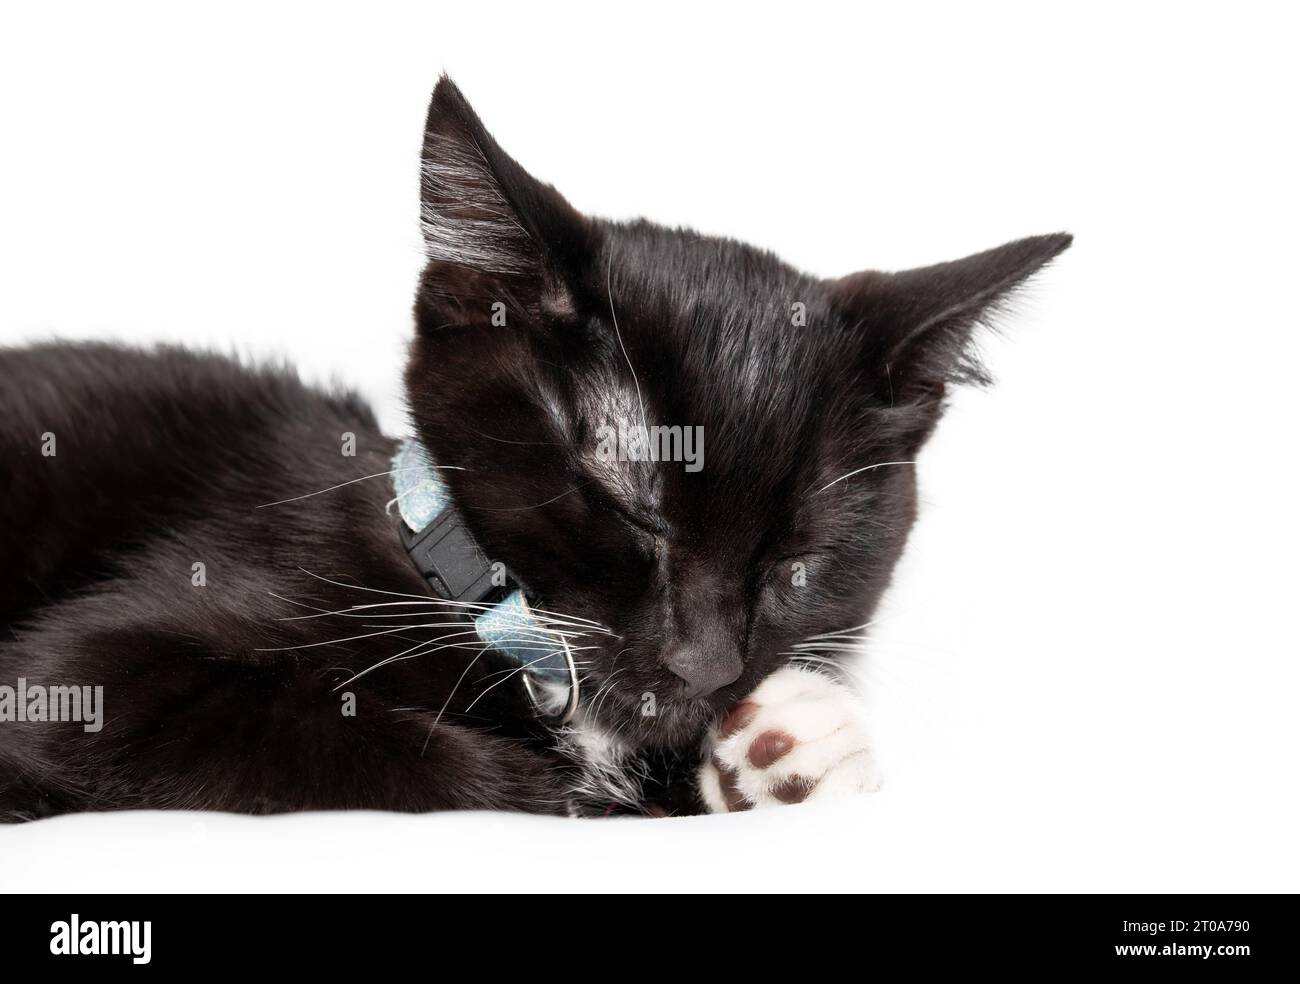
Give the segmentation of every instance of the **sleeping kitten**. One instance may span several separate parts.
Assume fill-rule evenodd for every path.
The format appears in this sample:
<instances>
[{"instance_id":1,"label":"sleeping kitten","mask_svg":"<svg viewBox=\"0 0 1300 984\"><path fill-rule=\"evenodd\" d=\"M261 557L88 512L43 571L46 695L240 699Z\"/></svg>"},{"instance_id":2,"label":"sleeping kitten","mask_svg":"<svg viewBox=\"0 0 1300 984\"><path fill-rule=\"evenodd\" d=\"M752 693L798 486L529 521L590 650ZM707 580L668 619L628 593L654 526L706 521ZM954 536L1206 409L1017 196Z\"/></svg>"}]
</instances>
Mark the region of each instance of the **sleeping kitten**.
<instances>
[{"instance_id":1,"label":"sleeping kitten","mask_svg":"<svg viewBox=\"0 0 1300 984\"><path fill-rule=\"evenodd\" d=\"M290 372L167 348L147 353L94 344L0 351L0 613L0 816L13 820L79 810L188 807L260 813L319 808L488 808L566 814L719 812L874 789L877 772L850 693L821 668L855 646L889 580L915 515L914 458L937 422L949 383L986 381L968 346L976 323L1071 242L1067 234L1031 238L930 268L818 280L744 244L641 223L585 218L503 152L446 77L434 91L423 148L422 213L428 260L416 297L416 333L405 377L415 441L404 446L384 436L357 397L307 389ZM499 615L513 600L526 615L493 639L481 617ZM84 723L99 692L98 726Z\"/></svg>"}]
</instances>

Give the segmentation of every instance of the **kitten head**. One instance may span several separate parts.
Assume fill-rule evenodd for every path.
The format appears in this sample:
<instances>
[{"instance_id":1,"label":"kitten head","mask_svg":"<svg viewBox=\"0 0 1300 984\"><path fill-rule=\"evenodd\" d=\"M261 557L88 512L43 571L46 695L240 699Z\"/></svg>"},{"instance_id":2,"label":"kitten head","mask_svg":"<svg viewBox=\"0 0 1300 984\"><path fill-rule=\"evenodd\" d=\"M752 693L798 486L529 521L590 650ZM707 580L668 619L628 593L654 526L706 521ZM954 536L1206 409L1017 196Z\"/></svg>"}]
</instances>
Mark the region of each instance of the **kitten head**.
<instances>
[{"instance_id":1,"label":"kitten head","mask_svg":"<svg viewBox=\"0 0 1300 984\"><path fill-rule=\"evenodd\" d=\"M410 408L420 437L442 465L459 507L489 557L506 563L541 607L598 621L615 634L581 638L585 695L598 693L599 717L639 744L668 746L695 739L701 726L781 665L809 651L800 642L865 623L888 582L915 515L914 458L938 419L949 384L986 381L968 346L974 328L1020 284L1071 243L1064 233L1021 240L957 261L900 273L864 272L832 281L811 277L743 243L640 223L611 223L579 215L553 188L532 178L494 142L454 84L443 77L434 92L423 145L422 210L428 262L417 292L417 334L407 375Z\"/></svg>"}]
</instances>

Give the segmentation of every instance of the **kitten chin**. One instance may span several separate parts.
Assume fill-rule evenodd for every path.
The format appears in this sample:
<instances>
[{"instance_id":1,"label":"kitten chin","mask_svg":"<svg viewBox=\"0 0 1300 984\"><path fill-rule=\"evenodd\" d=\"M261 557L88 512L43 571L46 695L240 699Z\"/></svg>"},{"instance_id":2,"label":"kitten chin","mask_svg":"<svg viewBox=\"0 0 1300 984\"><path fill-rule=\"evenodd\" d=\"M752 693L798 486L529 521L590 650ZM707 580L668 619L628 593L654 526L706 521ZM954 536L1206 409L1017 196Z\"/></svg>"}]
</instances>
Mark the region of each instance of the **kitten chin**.
<instances>
[{"instance_id":1,"label":"kitten chin","mask_svg":"<svg viewBox=\"0 0 1300 984\"><path fill-rule=\"evenodd\" d=\"M719 715L722 709L709 701L656 698L652 703L647 700L650 694L627 694L613 690L602 693L597 690L593 700L585 706L584 720L590 725L618 735L620 747L632 752L663 751L685 751L697 745L703 732Z\"/></svg>"}]
</instances>

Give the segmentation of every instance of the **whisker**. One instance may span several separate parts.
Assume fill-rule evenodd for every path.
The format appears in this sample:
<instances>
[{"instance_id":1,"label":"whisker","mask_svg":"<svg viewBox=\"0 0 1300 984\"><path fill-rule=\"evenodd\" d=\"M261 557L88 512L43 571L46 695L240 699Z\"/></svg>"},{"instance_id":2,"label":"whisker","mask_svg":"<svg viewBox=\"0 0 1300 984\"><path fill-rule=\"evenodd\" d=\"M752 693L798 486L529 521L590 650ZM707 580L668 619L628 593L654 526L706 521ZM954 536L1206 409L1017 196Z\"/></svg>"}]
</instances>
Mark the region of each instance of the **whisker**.
<instances>
[{"instance_id":1,"label":"whisker","mask_svg":"<svg viewBox=\"0 0 1300 984\"><path fill-rule=\"evenodd\" d=\"M546 627L533 628L525 626L519 626L512 629L521 633L534 633L518 640L524 642L536 640L544 640L552 642L557 639L568 640L584 637L585 633L577 633ZM476 624L463 620L456 621L409 623L396 628L414 629L464 626ZM383 622L376 624L367 624L362 627L370 628L382 628L386 626Z\"/></svg>"},{"instance_id":2,"label":"whisker","mask_svg":"<svg viewBox=\"0 0 1300 984\"><path fill-rule=\"evenodd\" d=\"M611 312L611 317L619 344L633 378L643 425L646 434L650 433L647 417L638 378L623 341L617 320L612 294L612 259L613 251L612 247L608 251L606 278L607 294Z\"/></svg>"},{"instance_id":3,"label":"whisker","mask_svg":"<svg viewBox=\"0 0 1300 984\"><path fill-rule=\"evenodd\" d=\"M517 674L525 671L531 666L560 653L560 650L555 650L509 671L507 675L490 685L478 694L465 709L465 713L469 712L488 692L506 682Z\"/></svg>"},{"instance_id":4,"label":"whisker","mask_svg":"<svg viewBox=\"0 0 1300 984\"><path fill-rule=\"evenodd\" d=\"M412 611L394 613L352 612L341 611L339 612L322 613L348 618L397 618L450 617L454 615L461 615L460 620L435 624L444 624L448 625L463 624L475 614L482 613L462 613L442 611ZM539 624L535 627L524 624L518 626L518 631L529 631L544 632L567 638L586 637L596 630L577 628L575 623L570 623L557 620L537 620ZM281 619L281 621L298 621L322 616L301 616Z\"/></svg>"},{"instance_id":5,"label":"whisker","mask_svg":"<svg viewBox=\"0 0 1300 984\"><path fill-rule=\"evenodd\" d=\"M333 689L338 690L374 670L393 662L407 660L449 648L476 649L481 656L483 651L496 648L499 641L494 642L465 640L439 645L433 645L466 633L456 633L451 635L444 635L422 641L397 654L386 658L355 674ZM503 640L510 643L513 649L529 651L545 651L549 654L560 651L537 645L519 644L519 640ZM571 647L571 652L601 647ZM424 646L433 647L419 652Z\"/></svg>"},{"instance_id":6,"label":"whisker","mask_svg":"<svg viewBox=\"0 0 1300 984\"><path fill-rule=\"evenodd\" d=\"M477 436L500 443L519 446L569 447L568 443L562 442L515 441L502 438L487 434L467 425L466 429L473 431Z\"/></svg>"},{"instance_id":7,"label":"whisker","mask_svg":"<svg viewBox=\"0 0 1300 984\"><path fill-rule=\"evenodd\" d=\"M593 719L598 717L600 708L603 702L612 691L614 682L619 674L623 672L627 667L623 667L614 671L607 680L605 684L597 693L592 702L592 709L591 714Z\"/></svg>"},{"instance_id":8,"label":"whisker","mask_svg":"<svg viewBox=\"0 0 1300 984\"><path fill-rule=\"evenodd\" d=\"M259 509L299 501L364 481L393 474L397 471L416 470L417 465L401 469L393 469L353 479L327 488L286 499L259 505L255 507ZM427 466L455 470L468 470L458 466Z\"/></svg>"},{"instance_id":9,"label":"whisker","mask_svg":"<svg viewBox=\"0 0 1300 984\"><path fill-rule=\"evenodd\" d=\"M362 610L381 606L354 606L348 609L332 610L317 609L317 613L312 615L292 616L281 617L276 621L300 621L332 616L360 618L367 617L414 617L438 614L452 616L453 612L409 612L395 613L391 616L380 613L367 613ZM406 605L414 603L400 602L395 604ZM470 613L465 613L464 618L472 617Z\"/></svg>"},{"instance_id":10,"label":"whisker","mask_svg":"<svg viewBox=\"0 0 1300 984\"><path fill-rule=\"evenodd\" d=\"M834 661L829 660L795 656L791 654L781 654L795 657L790 661L806 667L809 671L832 677L839 681L845 682L850 681L851 677L846 669Z\"/></svg>"},{"instance_id":11,"label":"whisker","mask_svg":"<svg viewBox=\"0 0 1300 984\"><path fill-rule=\"evenodd\" d=\"M485 674L483 675L482 679L487 679L513 673L519 668L517 667L509 667L504 669ZM585 668L595 664L595 660L572 660L574 667L581 671ZM559 650L553 650L552 654L562 652ZM586 679L580 675L580 681Z\"/></svg>"},{"instance_id":12,"label":"whisker","mask_svg":"<svg viewBox=\"0 0 1300 984\"><path fill-rule=\"evenodd\" d=\"M421 752L422 758L427 750L428 744L460 685L473 667L483 655L483 651L480 651L463 670L434 720L427 736Z\"/></svg>"},{"instance_id":13,"label":"whisker","mask_svg":"<svg viewBox=\"0 0 1300 984\"><path fill-rule=\"evenodd\" d=\"M446 636L437 639L425 640L399 653L384 659L363 670L356 673L335 687L335 692L360 678L381 667L397 661L409 659L445 648L473 648L477 645L486 647L486 643L477 644L467 641L450 643L419 653L415 652L426 646L441 642Z\"/></svg>"},{"instance_id":14,"label":"whisker","mask_svg":"<svg viewBox=\"0 0 1300 984\"><path fill-rule=\"evenodd\" d=\"M382 606L354 606L353 608L330 611L320 610L311 615L281 617L276 621L294 621L309 620L329 616L352 618L410 618L414 617L462 615L463 619L471 618L483 611L491 610L492 606L484 606L482 610L470 610L462 612L429 610L423 611L409 611L390 613L377 613L366 610ZM613 635L608 631L589 627L584 623L574 623L552 618L535 619L545 629L572 636L583 636L596 632ZM400 602L391 604L406 605L415 603Z\"/></svg>"},{"instance_id":15,"label":"whisker","mask_svg":"<svg viewBox=\"0 0 1300 984\"><path fill-rule=\"evenodd\" d=\"M339 581L316 574L300 566L298 570L320 581L344 588L363 591L385 595L411 599L427 603L432 599L427 595L419 595L402 592L371 588Z\"/></svg>"},{"instance_id":16,"label":"whisker","mask_svg":"<svg viewBox=\"0 0 1300 984\"><path fill-rule=\"evenodd\" d=\"M259 647L252 651L275 652L289 651L329 645L333 645L391 634L409 629L409 626L398 626L386 630L348 637L286 647Z\"/></svg>"},{"instance_id":17,"label":"whisker","mask_svg":"<svg viewBox=\"0 0 1300 984\"><path fill-rule=\"evenodd\" d=\"M862 650L864 644L822 644L817 646L809 647L804 651L808 652L824 651L831 652L857 652ZM792 648L798 648L797 646Z\"/></svg>"},{"instance_id":18,"label":"whisker","mask_svg":"<svg viewBox=\"0 0 1300 984\"><path fill-rule=\"evenodd\" d=\"M351 642L414 629L464 626L464 622L452 623L428 623L396 626L370 633L285 647L258 647L252 651L271 652L290 651ZM546 641L546 632L539 632L537 637L517 639L512 637L498 641L523 644ZM477 633L477 628L470 627L461 632L439 637L432 641Z\"/></svg>"},{"instance_id":19,"label":"whisker","mask_svg":"<svg viewBox=\"0 0 1300 984\"><path fill-rule=\"evenodd\" d=\"M874 619L860 625L850 628L828 632L808 637L807 641L817 639L827 638L833 636L838 636L860 631L874 625Z\"/></svg>"},{"instance_id":20,"label":"whisker","mask_svg":"<svg viewBox=\"0 0 1300 984\"><path fill-rule=\"evenodd\" d=\"M859 636L845 636L829 637L822 639L805 640L792 644L795 646L802 646L806 645L811 646L845 644L858 644L872 641L871 637L864 635Z\"/></svg>"},{"instance_id":21,"label":"whisker","mask_svg":"<svg viewBox=\"0 0 1300 984\"><path fill-rule=\"evenodd\" d=\"M314 573L299 566L300 571L318 580L344 588L364 591L408 599L427 604L442 604L471 606L475 603L465 603L433 598L427 595L422 595L378 589L337 581ZM587 623L600 628L606 628L599 623L573 615L566 615L541 609L534 609L530 607L530 612L538 612L549 615L555 615Z\"/></svg>"},{"instance_id":22,"label":"whisker","mask_svg":"<svg viewBox=\"0 0 1300 984\"><path fill-rule=\"evenodd\" d=\"M837 667L840 665L836 661L826 657L822 657L801 653L785 652L777 655L790 657L792 661L831 666Z\"/></svg>"},{"instance_id":23,"label":"whisker","mask_svg":"<svg viewBox=\"0 0 1300 984\"><path fill-rule=\"evenodd\" d=\"M517 507L495 507L477 506L478 510L482 511L505 512L521 512L539 508L548 505L593 483L594 479L582 482L570 489L542 502L527 506Z\"/></svg>"},{"instance_id":24,"label":"whisker","mask_svg":"<svg viewBox=\"0 0 1300 984\"><path fill-rule=\"evenodd\" d=\"M836 479L819 489L813 494L819 494L839 482L857 475L877 468L895 465L915 465L917 461L898 461L882 462L875 464L862 467L845 474Z\"/></svg>"},{"instance_id":25,"label":"whisker","mask_svg":"<svg viewBox=\"0 0 1300 984\"><path fill-rule=\"evenodd\" d=\"M309 618L320 617L324 615L335 614L327 610L283 596L271 591L267 591L268 595L282 602L298 607L310 609L319 614L311 616L301 616L293 618ZM282 621L295 620L290 618L286 617L277 619L277 621Z\"/></svg>"}]
</instances>

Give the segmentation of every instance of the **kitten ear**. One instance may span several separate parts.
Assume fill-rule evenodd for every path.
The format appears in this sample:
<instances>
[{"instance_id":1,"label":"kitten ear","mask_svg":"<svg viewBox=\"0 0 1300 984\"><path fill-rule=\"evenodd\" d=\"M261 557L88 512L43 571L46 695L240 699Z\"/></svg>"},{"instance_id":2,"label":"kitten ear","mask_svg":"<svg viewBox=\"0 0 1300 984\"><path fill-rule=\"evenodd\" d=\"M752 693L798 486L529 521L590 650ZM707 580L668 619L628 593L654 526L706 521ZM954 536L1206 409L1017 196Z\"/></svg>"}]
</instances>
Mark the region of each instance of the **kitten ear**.
<instances>
[{"instance_id":1,"label":"kitten ear","mask_svg":"<svg viewBox=\"0 0 1300 984\"><path fill-rule=\"evenodd\" d=\"M573 307L567 283L590 248L590 224L551 187L536 181L497 145L454 83L444 74L433 92L423 140L421 183L421 218L428 265L422 277L417 312L429 326L490 319L497 301L526 316L565 312Z\"/></svg>"},{"instance_id":2,"label":"kitten ear","mask_svg":"<svg viewBox=\"0 0 1300 984\"><path fill-rule=\"evenodd\" d=\"M1061 233L1023 239L955 261L890 274L874 272L854 274L832 283L836 303L850 316L862 322L866 344L865 363L884 377L893 403L926 403L941 400L946 382L989 383L989 377L972 354L969 343L975 326L992 315L1026 279L1071 245L1072 235Z\"/></svg>"}]
</instances>

